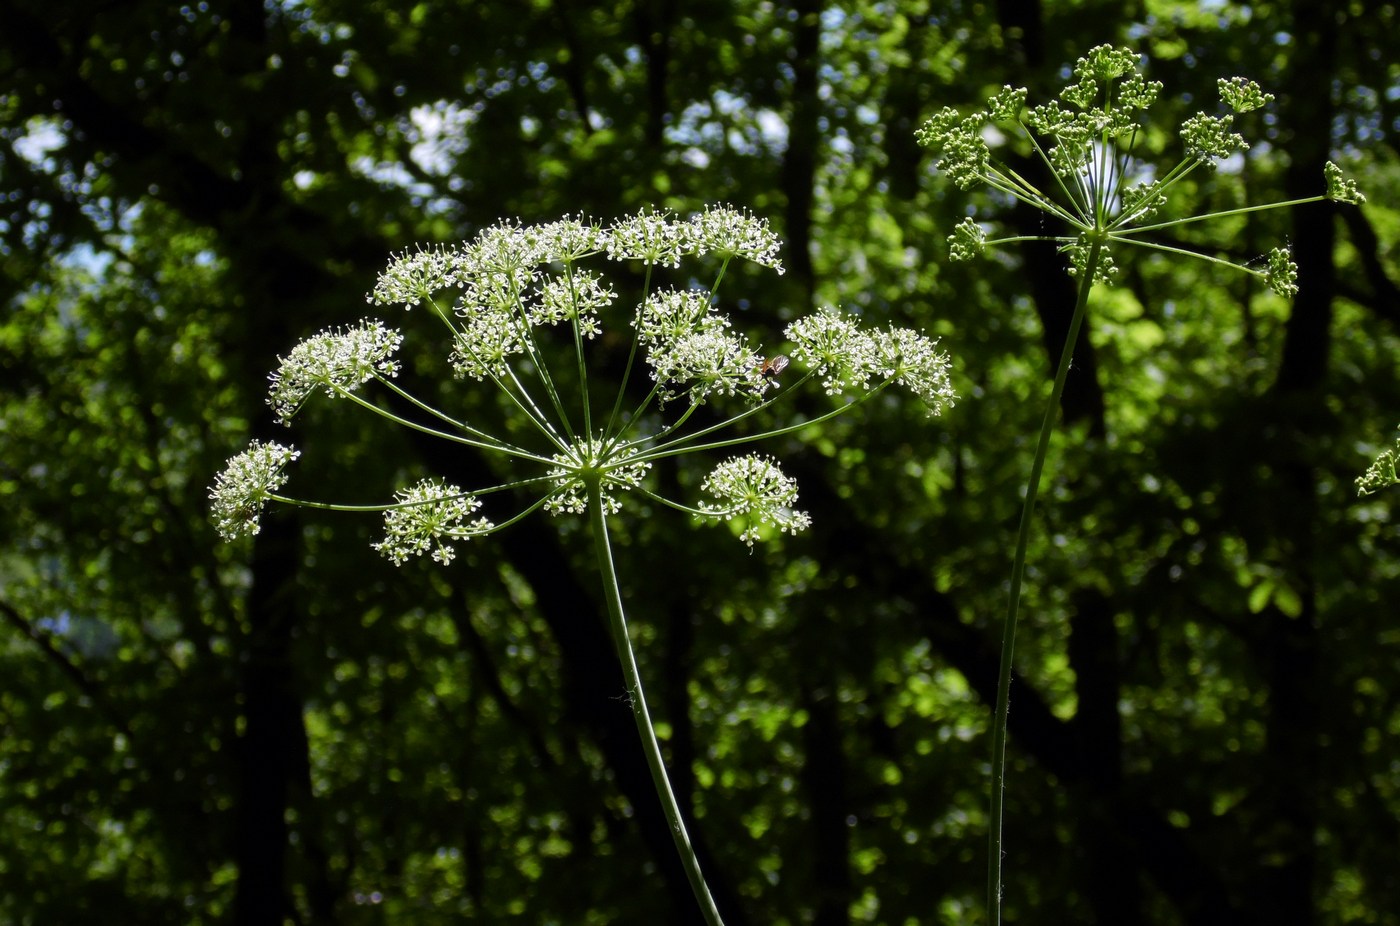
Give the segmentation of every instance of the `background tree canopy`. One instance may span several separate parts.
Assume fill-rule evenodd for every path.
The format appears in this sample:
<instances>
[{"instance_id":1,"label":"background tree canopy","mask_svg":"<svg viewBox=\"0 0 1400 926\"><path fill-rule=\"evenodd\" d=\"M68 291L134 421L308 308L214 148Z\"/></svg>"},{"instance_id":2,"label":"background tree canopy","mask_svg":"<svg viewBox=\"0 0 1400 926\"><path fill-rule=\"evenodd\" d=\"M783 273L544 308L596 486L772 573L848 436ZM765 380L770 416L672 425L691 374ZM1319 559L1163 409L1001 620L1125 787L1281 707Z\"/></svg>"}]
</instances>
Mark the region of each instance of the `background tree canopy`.
<instances>
[{"instance_id":1,"label":"background tree canopy","mask_svg":"<svg viewBox=\"0 0 1400 926\"><path fill-rule=\"evenodd\" d=\"M219 544L205 510L209 479L250 436L288 438L263 404L267 373L299 338L355 319L390 251L463 238L500 218L617 217L648 203L685 213L722 200L768 216L787 241L785 276L744 270L742 319L771 342L794 315L828 303L944 337L963 400L941 420L894 398L773 447L800 481L814 529L750 553L728 533L659 509L625 521L616 546L642 663L680 797L728 924L975 923L982 917L988 721L1011 541L1042 399L1074 297L1062 255L1029 247L950 265L944 236L970 211L1035 235L1039 218L955 188L914 144L913 129L942 105L972 106L1006 82L1045 98L1090 45L1131 43L1166 87L1147 142L1174 160L1172 126L1213 99L1216 77L1246 75L1279 97L1239 125L1255 147L1193 190L1208 207L1317 194L1327 158L1341 162L1371 198L1361 210L1317 205L1196 227L1190 242L1245 262L1291 240L1303 288L1291 305L1244 277L1168 258L1125 259L1119 287L1096 291L1067 394L1032 547L1011 714L1007 921L1064 924L1400 924L1400 495L1356 499L1352 483L1400 422L1398 11L1393 3L951 2L648 0L595 5L564 0L211 0L189 3L0 0L0 834L0 923L687 923L697 918L634 738L582 524L538 517L464 551L455 564L394 567L369 549L378 518L278 510L253 544ZM298 480L330 498L376 501L425 472L475 472L485 461L424 446L341 403L321 402L297 419ZM441 376L441 357L418 354L404 375L465 416L499 416L487 391ZM420 311L388 320L426 340L433 329ZM693 487L708 466L702 460L667 477Z\"/></svg>"}]
</instances>

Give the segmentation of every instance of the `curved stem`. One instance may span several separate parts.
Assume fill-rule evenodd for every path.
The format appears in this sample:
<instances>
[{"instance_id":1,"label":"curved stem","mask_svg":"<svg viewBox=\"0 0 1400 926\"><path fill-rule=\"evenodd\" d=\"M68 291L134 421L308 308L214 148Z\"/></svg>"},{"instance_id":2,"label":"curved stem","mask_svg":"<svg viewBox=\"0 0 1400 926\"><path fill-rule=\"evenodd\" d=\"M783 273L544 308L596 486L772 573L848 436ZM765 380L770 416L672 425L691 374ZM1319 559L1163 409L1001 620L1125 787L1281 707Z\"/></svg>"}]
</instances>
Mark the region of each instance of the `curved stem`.
<instances>
[{"instance_id":1,"label":"curved stem","mask_svg":"<svg viewBox=\"0 0 1400 926\"><path fill-rule=\"evenodd\" d=\"M510 450L521 450L485 432L459 421L421 400L400 387L391 378L375 372L375 379L395 393L423 411L475 438L492 442L492 446L498 446Z\"/></svg>"},{"instance_id":2,"label":"curved stem","mask_svg":"<svg viewBox=\"0 0 1400 926\"><path fill-rule=\"evenodd\" d=\"M609 616L609 627L624 675L628 697L651 775L684 869L708 926L723 926L723 922L701 872L666 771L644 696L642 684L628 633L610 545L601 491L601 475L592 472L586 478L591 528Z\"/></svg>"},{"instance_id":3,"label":"curved stem","mask_svg":"<svg viewBox=\"0 0 1400 926\"><path fill-rule=\"evenodd\" d=\"M1057 419L1059 406L1102 248L1102 240L1096 236L1092 240L1080 281L1078 295L1043 420L1023 505L1012 569L1006 619L1004 624L993 725L992 774L990 802L988 878L989 923L993 926L1001 924L1002 868L1002 825L1004 813L1005 757L1015 631L1031 523L1049 442Z\"/></svg>"},{"instance_id":4,"label":"curved stem","mask_svg":"<svg viewBox=\"0 0 1400 926\"><path fill-rule=\"evenodd\" d=\"M1117 237L1126 237L1160 229L1173 227L1190 223L1257 212L1308 204L1327 200L1325 195L1318 195L1298 199L1237 208L1186 217L1149 225L1139 225L1115 231Z\"/></svg>"},{"instance_id":5,"label":"curved stem","mask_svg":"<svg viewBox=\"0 0 1400 926\"><path fill-rule=\"evenodd\" d=\"M872 398L886 388L892 380L886 380L864 394L857 397L851 401L814 418L804 420L797 423L752 434L702 444L688 445L689 441L730 426L765 408L783 396L777 396L752 409L699 431L670 440L653 449L639 453L633 458L636 462L651 461L681 454L714 449L763 440L800 431L846 413Z\"/></svg>"},{"instance_id":6,"label":"curved stem","mask_svg":"<svg viewBox=\"0 0 1400 926\"><path fill-rule=\"evenodd\" d=\"M555 461L491 439L491 443L440 431L425 425L406 419L363 398L356 393L337 386L337 394L373 412L406 428L456 443L474 447L484 450L497 452L547 465L554 465Z\"/></svg>"},{"instance_id":7,"label":"curved stem","mask_svg":"<svg viewBox=\"0 0 1400 926\"><path fill-rule=\"evenodd\" d=\"M632 337L628 356L618 388L613 407L604 433L610 435L615 432L623 401L638 352L638 338ZM647 262L642 289L642 297L639 305L644 306L651 292L650 288L652 273L652 264Z\"/></svg>"}]
</instances>

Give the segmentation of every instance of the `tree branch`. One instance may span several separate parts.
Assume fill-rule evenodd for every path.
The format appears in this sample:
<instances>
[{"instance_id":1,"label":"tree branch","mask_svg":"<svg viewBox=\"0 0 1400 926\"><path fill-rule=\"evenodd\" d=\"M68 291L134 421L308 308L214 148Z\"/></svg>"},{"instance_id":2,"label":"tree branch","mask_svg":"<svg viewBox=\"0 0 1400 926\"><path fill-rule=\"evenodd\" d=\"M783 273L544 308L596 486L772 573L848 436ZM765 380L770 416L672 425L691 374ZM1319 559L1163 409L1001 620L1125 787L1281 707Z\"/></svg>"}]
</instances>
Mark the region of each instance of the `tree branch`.
<instances>
[{"instance_id":1,"label":"tree branch","mask_svg":"<svg viewBox=\"0 0 1400 926\"><path fill-rule=\"evenodd\" d=\"M10 624L18 629L41 650L50 662L56 666L91 703L121 732L131 738L131 729L126 718L118 712L97 686L76 663L55 644L53 636L40 630L8 601L0 600L0 612Z\"/></svg>"}]
</instances>

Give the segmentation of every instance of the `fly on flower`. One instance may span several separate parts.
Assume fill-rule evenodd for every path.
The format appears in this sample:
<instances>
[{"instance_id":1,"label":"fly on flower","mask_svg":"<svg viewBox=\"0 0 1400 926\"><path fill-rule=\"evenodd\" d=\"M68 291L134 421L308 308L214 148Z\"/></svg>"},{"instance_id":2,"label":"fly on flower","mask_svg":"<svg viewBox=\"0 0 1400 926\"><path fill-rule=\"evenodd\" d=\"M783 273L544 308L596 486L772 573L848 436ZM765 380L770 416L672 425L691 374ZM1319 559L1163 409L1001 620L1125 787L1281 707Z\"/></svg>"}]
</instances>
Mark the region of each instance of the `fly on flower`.
<instances>
[{"instance_id":1,"label":"fly on flower","mask_svg":"<svg viewBox=\"0 0 1400 926\"><path fill-rule=\"evenodd\" d=\"M789 357L782 355L776 355L763 361L759 368L759 374L762 376L770 376L777 377L789 364Z\"/></svg>"}]
</instances>

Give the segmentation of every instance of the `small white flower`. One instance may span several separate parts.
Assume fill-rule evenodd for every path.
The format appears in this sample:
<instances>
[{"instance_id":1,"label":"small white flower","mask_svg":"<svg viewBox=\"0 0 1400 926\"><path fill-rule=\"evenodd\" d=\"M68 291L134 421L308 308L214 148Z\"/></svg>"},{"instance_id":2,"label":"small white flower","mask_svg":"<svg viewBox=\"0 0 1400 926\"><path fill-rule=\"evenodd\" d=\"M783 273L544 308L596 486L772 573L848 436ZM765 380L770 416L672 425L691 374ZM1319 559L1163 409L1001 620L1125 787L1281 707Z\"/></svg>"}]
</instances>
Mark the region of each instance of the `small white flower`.
<instances>
[{"instance_id":1,"label":"small white flower","mask_svg":"<svg viewBox=\"0 0 1400 926\"><path fill-rule=\"evenodd\" d=\"M259 517L267 501L287 480L284 468L300 456L300 452L274 442L263 442L254 440L245 450L228 461L224 471L217 475L209 493L211 512L216 530L226 540L255 535L260 531Z\"/></svg>"},{"instance_id":2,"label":"small white flower","mask_svg":"<svg viewBox=\"0 0 1400 926\"><path fill-rule=\"evenodd\" d=\"M791 322L784 333L793 342L792 357L821 376L827 394L836 395L848 389L862 389L868 386L871 374L875 371L878 354L874 341L853 322L830 308Z\"/></svg>"},{"instance_id":3,"label":"small white flower","mask_svg":"<svg viewBox=\"0 0 1400 926\"><path fill-rule=\"evenodd\" d=\"M379 275L375 288L367 295L367 301L377 305L396 304L412 308L442 289L462 286L464 255L458 250L439 247L396 256L385 271Z\"/></svg>"},{"instance_id":4,"label":"small white flower","mask_svg":"<svg viewBox=\"0 0 1400 926\"><path fill-rule=\"evenodd\" d=\"M724 460L705 479L702 489L720 500L716 503L702 502L701 507L705 517L726 521L740 516L747 522L739 538L750 546L762 536L764 526L770 526L794 535L810 526L811 520L807 513L793 509L799 493L795 481L785 475L772 459L757 455L748 455Z\"/></svg>"},{"instance_id":5,"label":"small white flower","mask_svg":"<svg viewBox=\"0 0 1400 926\"><path fill-rule=\"evenodd\" d=\"M401 565L413 556L430 552L434 560L444 565L450 563L455 556L455 549L447 540L468 539L488 533L494 528L494 524L484 517L469 523L465 520L481 506L480 500L453 485L442 484L430 479L424 479L414 486L395 492L396 505L384 512L385 540L372 545L397 565Z\"/></svg>"},{"instance_id":6,"label":"small white flower","mask_svg":"<svg viewBox=\"0 0 1400 926\"><path fill-rule=\"evenodd\" d=\"M694 253L689 226L671 221L667 212L644 211L615 223L607 232L605 245L607 256L614 260L636 259L655 265L678 267L682 256Z\"/></svg>"},{"instance_id":7,"label":"small white flower","mask_svg":"<svg viewBox=\"0 0 1400 926\"><path fill-rule=\"evenodd\" d=\"M689 394L692 404L702 404L709 394L732 395L743 392L759 398L773 383L759 372L764 358L736 336L717 326L692 330L675 339L652 348L648 353L648 361L653 367L653 378L667 387L666 398L683 392Z\"/></svg>"},{"instance_id":8,"label":"small white flower","mask_svg":"<svg viewBox=\"0 0 1400 926\"><path fill-rule=\"evenodd\" d=\"M649 295L638 311L634 321L639 342L645 347L651 348L669 343L696 331L729 328L729 319L715 312L707 294L696 290L662 290Z\"/></svg>"},{"instance_id":9,"label":"small white flower","mask_svg":"<svg viewBox=\"0 0 1400 926\"><path fill-rule=\"evenodd\" d=\"M331 397L339 397L353 391L371 378L397 376L399 363L391 357L401 344L402 336L399 331L386 328L381 321L365 319L356 327L324 331L297 344L270 378L272 386L267 400L283 423L288 423L310 394L320 387Z\"/></svg>"},{"instance_id":10,"label":"small white flower","mask_svg":"<svg viewBox=\"0 0 1400 926\"><path fill-rule=\"evenodd\" d=\"M557 221L538 226L536 230L536 246L541 259L569 264L603 250L606 235L597 223L586 223L580 218L565 217Z\"/></svg>"},{"instance_id":11,"label":"small white flower","mask_svg":"<svg viewBox=\"0 0 1400 926\"><path fill-rule=\"evenodd\" d=\"M559 323L577 318L580 331L584 336L591 339L601 333L598 317L599 310L611 304L615 298L615 292L601 277L587 271L574 271L570 276L552 278L541 287L539 301L527 310L531 325L545 325Z\"/></svg>"},{"instance_id":12,"label":"small white flower","mask_svg":"<svg viewBox=\"0 0 1400 926\"><path fill-rule=\"evenodd\" d=\"M470 377L476 380L501 377L506 375L509 358L525 350L525 336L524 323L511 312L483 307L480 311L464 313L450 361L457 377Z\"/></svg>"},{"instance_id":13,"label":"small white flower","mask_svg":"<svg viewBox=\"0 0 1400 926\"><path fill-rule=\"evenodd\" d=\"M889 378L911 390L928 408L931 415L940 415L944 408L954 406L957 396L952 387L950 372L951 361L948 353L937 350L937 341L911 329L893 327L875 339L878 349L877 371L881 376Z\"/></svg>"},{"instance_id":14,"label":"small white flower","mask_svg":"<svg viewBox=\"0 0 1400 926\"><path fill-rule=\"evenodd\" d=\"M782 242L770 229L767 220L726 205L706 206L704 211L689 221L690 236L698 252L713 254L722 258L739 257L773 269L782 274L784 269L778 255Z\"/></svg>"}]
</instances>

